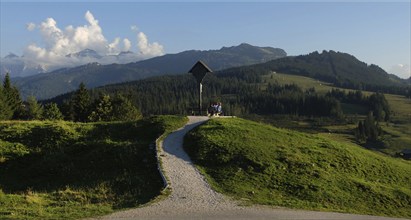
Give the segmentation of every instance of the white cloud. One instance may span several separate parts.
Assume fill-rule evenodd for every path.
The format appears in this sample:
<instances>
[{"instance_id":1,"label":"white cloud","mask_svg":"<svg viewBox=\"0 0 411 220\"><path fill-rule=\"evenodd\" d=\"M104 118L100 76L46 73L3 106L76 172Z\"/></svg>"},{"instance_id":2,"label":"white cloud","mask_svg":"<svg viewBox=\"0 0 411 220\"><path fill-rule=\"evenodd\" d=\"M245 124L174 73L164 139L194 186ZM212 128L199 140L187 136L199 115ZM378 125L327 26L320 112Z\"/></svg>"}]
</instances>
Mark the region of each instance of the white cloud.
<instances>
[{"instance_id":1,"label":"white cloud","mask_svg":"<svg viewBox=\"0 0 411 220\"><path fill-rule=\"evenodd\" d=\"M138 35L138 48L143 56L150 57L159 56L164 54L164 51L163 46L156 42L152 43L149 43L148 40L147 36L142 32L139 32Z\"/></svg>"},{"instance_id":2,"label":"white cloud","mask_svg":"<svg viewBox=\"0 0 411 220\"><path fill-rule=\"evenodd\" d=\"M119 63L134 62L140 60L145 59L164 54L163 46L156 42L150 43L146 34L142 32L138 32L138 27L134 25L130 26L131 30L137 33L136 51L132 54L128 54L125 56L115 57L107 55L116 55L123 51L131 51L133 43L129 39L125 38L117 37L110 42L106 38L103 33L103 30L98 21L90 11L87 11L84 16L86 23L85 25L75 27L70 25L62 29L58 27L57 21L52 18L48 18L39 24L29 23L26 25L27 30L31 31L37 28L42 36L42 42L35 44L31 44L27 46L24 52L24 60L29 63L51 69L80 65L91 62L98 62L103 64L116 62ZM100 59L86 57L82 57L68 56L66 55L77 53L86 49L92 49L104 57Z\"/></svg>"},{"instance_id":3,"label":"white cloud","mask_svg":"<svg viewBox=\"0 0 411 220\"><path fill-rule=\"evenodd\" d=\"M87 11L85 15L85 19L93 26L98 26L98 20L95 19L93 15L92 15L90 11Z\"/></svg>"},{"instance_id":4,"label":"white cloud","mask_svg":"<svg viewBox=\"0 0 411 220\"><path fill-rule=\"evenodd\" d=\"M411 77L411 70L409 65L407 64L396 64L391 67L388 72L392 74L394 74L400 77L400 78L404 78L409 79L407 78Z\"/></svg>"},{"instance_id":5,"label":"white cloud","mask_svg":"<svg viewBox=\"0 0 411 220\"><path fill-rule=\"evenodd\" d=\"M118 36L113 42L108 45L109 54L111 54L115 55L119 53L120 52L118 46L120 42L120 38Z\"/></svg>"},{"instance_id":6,"label":"white cloud","mask_svg":"<svg viewBox=\"0 0 411 220\"><path fill-rule=\"evenodd\" d=\"M129 39L125 38L124 40L123 38L123 43L124 45L123 50L125 51L129 51L131 48L131 41Z\"/></svg>"},{"instance_id":7,"label":"white cloud","mask_svg":"<svg viewBox=\"0 0 411 220\"><path fill-rule=\"evenodd\" d=\"M132 25L131 27L130 25L130 29L133 31L138 31L138 27L136 25Z\"/></svg>"},{"instance_id":8,"label":"white cloud","mask_svg":"<svg viewBox=\"0 0 411 220\"><path fill-rule=\"evenodd\" d=\"M33 23L31 22L27 24L26 27L28 31L33 31L36 27L37 26Z\"/></svg>"}]
</instances>

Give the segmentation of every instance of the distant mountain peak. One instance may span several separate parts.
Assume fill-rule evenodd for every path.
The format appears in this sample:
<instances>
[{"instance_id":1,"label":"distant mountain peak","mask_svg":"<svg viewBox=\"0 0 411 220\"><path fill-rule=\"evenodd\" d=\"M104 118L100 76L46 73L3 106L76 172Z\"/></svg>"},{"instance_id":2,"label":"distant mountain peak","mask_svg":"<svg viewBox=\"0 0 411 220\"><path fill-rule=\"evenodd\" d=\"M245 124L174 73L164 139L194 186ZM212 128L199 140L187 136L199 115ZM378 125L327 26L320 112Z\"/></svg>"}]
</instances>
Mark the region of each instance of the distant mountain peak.
<instances>
[{"instance_id":1,"label":"distant mountain peak","mask_svg":"<svg viewBox=\"0 0 411 220\"><path fill-rule=\"evenodd\" d=\"M96 51L88 48L87 48L83 50L78 53L93 53L91 54L98 53Z\"/></svg>"},{"instance_id":2,"label":"distant mountain peak","mask_svg":"<svg viewBox=\"0 0 411 220\"><path fill-rule=\"evenodd\" d=\"M86 48L88 49L85 49L76 53L66 55L66 57L82 57L82 58L86 57L99 59L103 57L94 50L90 49Z\"/></svg>"},{"instance_id":3,"label":"distant mountain peak","mask_svg":"<svg viewBox=\"0 0 411 220\"><path fill-rule=\"evenodd\" d=\"M242 43L236 46L225 47L225 46L220 49L221 50L229 50L241 48L246 49L251 48L255 48L258 46L254 46L250 44L246 43Z\"/></svg>"},{"instance_id":4,"label":"distant mountain peak","mask_svg":"<svg viewBox=\"0 0 411 220\"><path fill-rule=\"evenodd\" d=\"M8 55L3 58L8 59L19 58L19 56L17 56L17 55L13 53L9 53Z\"/></svg>"},{"instance_id":5,"label":"distant mountain peak","mask_svg":"<svg viewBox=\"0 0 411 220\"><path fill-rule=\"evenodd\" d=\"M123 51L119 53L118 56L126 55L131 54L135 54L131 51Z\"/></svg>"},{"instance_id":6,"label":"distant mountain peak","mask_svg":"<svg viewBox=\"0 0 411 220\"><path fill-rule=\"evenodd\" d=\"M238 47L256 47L252 45L247 43L240 43L242 44L238 45Z\"/></svg>"},{"instance_id":7,"label":"distant mountain peak","mask_svg":"<svg viewBox=\"0 0 411 220\"><path fill-rule=\"evenodd\" d=\"M285 57L287 54L283 49L270 47L264 47L254 46L250 44L246 43L242 43L237 46L227 47L223 47L219 50L223 52L238 53L243 53L251 55L252 54L253 56L258 55L262 56L265 55L277 55L279 56L275 58Z\"/></svg>"}]
</instances>

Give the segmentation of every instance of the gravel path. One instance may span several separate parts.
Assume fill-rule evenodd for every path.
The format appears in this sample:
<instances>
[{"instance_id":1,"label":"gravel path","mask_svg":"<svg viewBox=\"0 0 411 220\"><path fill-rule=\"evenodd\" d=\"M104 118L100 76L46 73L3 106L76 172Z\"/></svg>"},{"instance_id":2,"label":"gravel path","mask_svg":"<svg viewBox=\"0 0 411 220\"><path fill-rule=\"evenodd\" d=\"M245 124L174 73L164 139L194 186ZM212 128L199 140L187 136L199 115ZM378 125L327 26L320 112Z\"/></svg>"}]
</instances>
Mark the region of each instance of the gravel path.
<instances>
[{"instance_id":1,"label":"gravel path","mask_svg":"<svg viewBox=\"0 0 411 220\"><path fill-rule=\"evenodd\" d=\"M172 192L169 197L159 202L141 208L137 208L119 212L106 216L97 219L328 219L383 220L394 219L389 218L370 216L323 212L304 211L260 206L252 206L250 207L240 206L234 201L212 190L204 178L193 165L192 161L184 151L182 146L184 135L190 130L208 120L208 117L199 117L191 116L186 126L174 132L166 137L162 144L163 151L159 151L165 173L168 178L168 182Z\"/></svg>"}]
</instances>

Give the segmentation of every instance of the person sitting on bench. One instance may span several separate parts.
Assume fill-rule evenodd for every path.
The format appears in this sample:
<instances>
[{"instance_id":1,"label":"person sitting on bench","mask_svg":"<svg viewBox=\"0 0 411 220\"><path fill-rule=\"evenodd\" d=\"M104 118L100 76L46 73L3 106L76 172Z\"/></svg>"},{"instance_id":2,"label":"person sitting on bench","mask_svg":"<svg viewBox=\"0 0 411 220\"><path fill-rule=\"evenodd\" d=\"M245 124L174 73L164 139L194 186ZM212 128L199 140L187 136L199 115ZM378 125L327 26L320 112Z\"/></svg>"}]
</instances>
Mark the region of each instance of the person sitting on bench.
<instances>
[{"instance_id":1,"label":"person sitting on bench","mask_svg":"<svg viewBox=\"0 0 411 220\"><path fill-rule=\"evenodd\" d=\"M219 115L222 114L222 106L220 101L217 105L217 112Z\"/></svg>"}]
</instances>

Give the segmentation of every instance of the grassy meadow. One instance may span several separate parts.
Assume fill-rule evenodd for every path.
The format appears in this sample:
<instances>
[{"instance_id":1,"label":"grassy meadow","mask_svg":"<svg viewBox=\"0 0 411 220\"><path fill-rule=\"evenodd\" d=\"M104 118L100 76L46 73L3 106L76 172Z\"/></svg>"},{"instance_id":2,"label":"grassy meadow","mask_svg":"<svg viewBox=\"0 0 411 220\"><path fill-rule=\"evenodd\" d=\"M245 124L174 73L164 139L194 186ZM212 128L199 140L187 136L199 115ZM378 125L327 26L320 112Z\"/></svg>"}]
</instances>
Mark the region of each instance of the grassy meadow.
<instances>
[{"instance_id":1,"label":"grassy meadow","mask_svg":"<svg viewBox=\"0 0 411 220\"><path fill-rule=\"evenodd\" d=\"M272 124L275 126L311 133L319 133L325 136L332 138L337 141L342 141L350 143L356 143L353 130L357 125L357 121L364 118L368 112L364 107L357 105L345 103L341 103L342 109L348 120L348 123L336 124L333 122L327 122L327 119L308 119L286 116L266 116L264 117L256 115L247 116L248 119ZM380 124L384 132L379 143L369 145L365 146L370 149L379 151L392 156L396 156L403 150L411 147L411 100L403 96L391 94L384 94L390 106L392 114L390 123L382 123ZM278 83L282 85L287 84L295 84L304 89L314 88L320 93L324 94L332 89L340 89L348 92L353 90L334 87L330 83L326 83L312 78L301 76L278 73L273 73L264 77L264 82L261 87L265 87L269 83ZM364 91L363 95L369 95L373 93Z\"/></svg>"},{"instance_id":2,"label":"grassy meadow","mask_svg":"<svg viewBox=\"0 0 411 220\"><path fill-rule=\"evenodd\" d=\"M276 206L283 206L292 208L342 212L401 217L411 217L411 162L386 156L382 154L365 149L357 145L341 141L336 141L317 134L309 134L291 130L278 128L268 125L237 118L238 119L214 119L188 133L185 139L185 148L197 166L216 190L248 203L252 203Z\"/></svg>"},{"instance_id":3,"label":"grassy meadow","mask_svg":"<svg viewBox=\"0 0 411 220\"><path fill-rule=\"evenodd\" d=\"M157 168L155 153L155 140L163 134L172 131L186 123L186 118L174 116L158 116L134 122L82 123L41 121L27 122L0 122L0 219L75 219L106 214L122 209L139 206L149 202L161 194L163 183Z\"/></svg>"}]
</instances>

